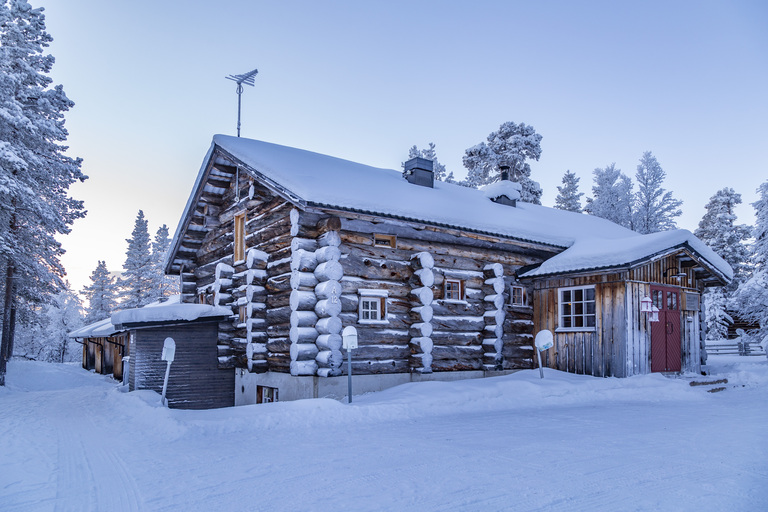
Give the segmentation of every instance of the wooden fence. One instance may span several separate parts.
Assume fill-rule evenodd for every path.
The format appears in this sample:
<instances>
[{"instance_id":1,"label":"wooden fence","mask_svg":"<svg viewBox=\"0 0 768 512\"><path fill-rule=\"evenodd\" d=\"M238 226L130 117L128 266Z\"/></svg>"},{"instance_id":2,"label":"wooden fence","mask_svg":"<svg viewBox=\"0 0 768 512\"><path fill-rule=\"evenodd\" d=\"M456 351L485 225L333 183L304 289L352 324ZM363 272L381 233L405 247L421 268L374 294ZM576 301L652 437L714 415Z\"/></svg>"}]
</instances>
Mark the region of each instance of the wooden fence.
<instances>
[{"instance_id":1,"label":"wooden fence","mask_svg":"<svg viewBox=\"0 0 768 512\"><path fill-rule=\"evenodd\" d=\"M727 340L712 342L707 342L706 347L707 353L712 355L719 354L750 356L765 356L766 354L765 350L756 342L742 341L738 339Z\"/></svg>"}]
</instances>

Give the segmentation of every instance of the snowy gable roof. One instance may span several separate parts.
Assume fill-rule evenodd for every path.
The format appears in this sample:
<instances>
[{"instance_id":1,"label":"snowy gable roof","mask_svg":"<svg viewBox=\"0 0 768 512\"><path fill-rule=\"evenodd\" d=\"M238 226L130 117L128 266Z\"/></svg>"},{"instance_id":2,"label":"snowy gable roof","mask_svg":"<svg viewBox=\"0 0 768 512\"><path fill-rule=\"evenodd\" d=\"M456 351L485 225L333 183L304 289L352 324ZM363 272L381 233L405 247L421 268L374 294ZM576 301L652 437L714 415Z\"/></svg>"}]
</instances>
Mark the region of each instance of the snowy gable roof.
<instances>
[{"instance_id":1,"label":"snowy gable roof","mask_svg":"<svg viewBox=\"0 0 768 512\"><path fill-rule=\"evenodd\" d=\"M573 245L565 251L547 260L535 269L525 273L520 277L533 277L635 265L646 261L657 255L676 248L687 248L711 266L711 270L720 274L719 278L729 281L733 278L733 272L729 264L689 231L680 229L611 240L607 240L591 236L578 237Z\"/></svg>"},{"instance_id":2,"label":"snowy gable roof","mask_svg":"<svg viewBox=\"0 0 768 512\"><path fill-rule=\"evenodd\" d=\"M573 244L575 233L597 233L604 238L616 238L632 236L633 232L601 218L520 202L514 207L493 203L482 191L447 183L436 181L433 188L419 186L408 183L399 170L377 168L317 153L254 140L216 134L213 139L213 144L286 191L298 202L311 206L327 207L393 217L428 224L454 228L565 248Z\"/></svg>"}]
</instances>

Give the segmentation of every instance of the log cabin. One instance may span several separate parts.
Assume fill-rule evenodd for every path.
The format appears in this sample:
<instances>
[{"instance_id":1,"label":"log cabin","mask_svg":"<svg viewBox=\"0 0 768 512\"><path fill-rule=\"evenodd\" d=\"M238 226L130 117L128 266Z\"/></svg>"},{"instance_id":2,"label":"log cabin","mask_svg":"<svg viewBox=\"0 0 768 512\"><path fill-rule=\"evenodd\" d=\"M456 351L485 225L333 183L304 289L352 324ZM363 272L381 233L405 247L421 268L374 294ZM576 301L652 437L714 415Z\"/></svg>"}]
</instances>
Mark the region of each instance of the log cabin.
<instances>
[{"instance_id":1,"label":"log cabin","mask_svg":"<svg viewBox=\"0 0 768 512\"><path fill-rule=\"evenodd\" d=\"M219 323L216 344L217 368L235 373L235 404L346 395L346 352L342 346L342 328L354 325L360 343L351 356L356 393L377 390L409 381L470 378L497 375L534 367L533 335L544 328L555 332L555 346L543 355L546 365L560 370L600 376L627 376L655 371L701 371L703 324L700 295L705 286L721 285L732 279L731 267L689 232L682 229L655 235L641 235L597 217L520 202L519 185L506 180L478 190L433 180L432 162L417 157L405 163L405 171L376 168L312 152L244 138L216 135L199 171L173 239L166 263L166 273L179 276L182 303L228 308L231 316ZM662 320L652 323L652 313L640 313L644 297L653 302Z\"/></svg>"}]
</instances>

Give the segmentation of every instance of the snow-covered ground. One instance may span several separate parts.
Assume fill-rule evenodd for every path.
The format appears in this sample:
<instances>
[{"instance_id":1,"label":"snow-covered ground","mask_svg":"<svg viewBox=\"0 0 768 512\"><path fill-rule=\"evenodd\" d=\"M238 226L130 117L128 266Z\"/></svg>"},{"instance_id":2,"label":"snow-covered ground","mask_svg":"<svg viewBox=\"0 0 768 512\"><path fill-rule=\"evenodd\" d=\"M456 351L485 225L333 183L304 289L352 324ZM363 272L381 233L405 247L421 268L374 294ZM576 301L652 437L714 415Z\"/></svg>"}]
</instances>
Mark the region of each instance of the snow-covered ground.
<instances>
[{"instance_id":1,"label":"snow-covered ground","mask_svg":"<svg viewBox=\"0 0 768 512\"><path fill-rule=\"evenodd\" d=\"M433 382L410 384L355 399L352 405L331 400L309 400L204 411L170 410L160 407L158 394L150 392L121 393L110 379L81 370L78 366L11 361L7 389L0 389L0 511L131 511L164 510L204 511L405 510L432 511L457 510L586 510L755 511L768 509L768 359L763 357L711 356L712 378L728 378L725 391L709 394L704 387L691 387L688 380L653 375L623 379L601 379L546 371L543 381L536 370L490 379L449 383Z\"/></svg>"}]
</instances>

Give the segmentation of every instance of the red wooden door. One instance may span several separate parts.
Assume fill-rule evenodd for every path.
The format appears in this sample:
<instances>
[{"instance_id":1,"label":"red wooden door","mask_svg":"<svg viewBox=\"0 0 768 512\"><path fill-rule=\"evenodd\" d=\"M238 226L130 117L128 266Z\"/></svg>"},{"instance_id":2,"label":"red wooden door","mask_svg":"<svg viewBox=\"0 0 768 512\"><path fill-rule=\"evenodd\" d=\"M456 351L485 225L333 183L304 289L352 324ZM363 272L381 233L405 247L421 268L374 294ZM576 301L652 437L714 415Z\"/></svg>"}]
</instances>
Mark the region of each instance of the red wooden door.
<instances>
[{"instance_id":1,"label":"red wooden door","mask_svg":"<svg viewBox=\"0 0 768 512\"><path fill-rule=\"evenodd\" d=\"M651 296L653 303L659 310L659 321L651 323L651 372L680 371L682 366L681 343L682 345L680 318L680 293L678 289L651 285Z\"/></svg>"}]
</instances>

